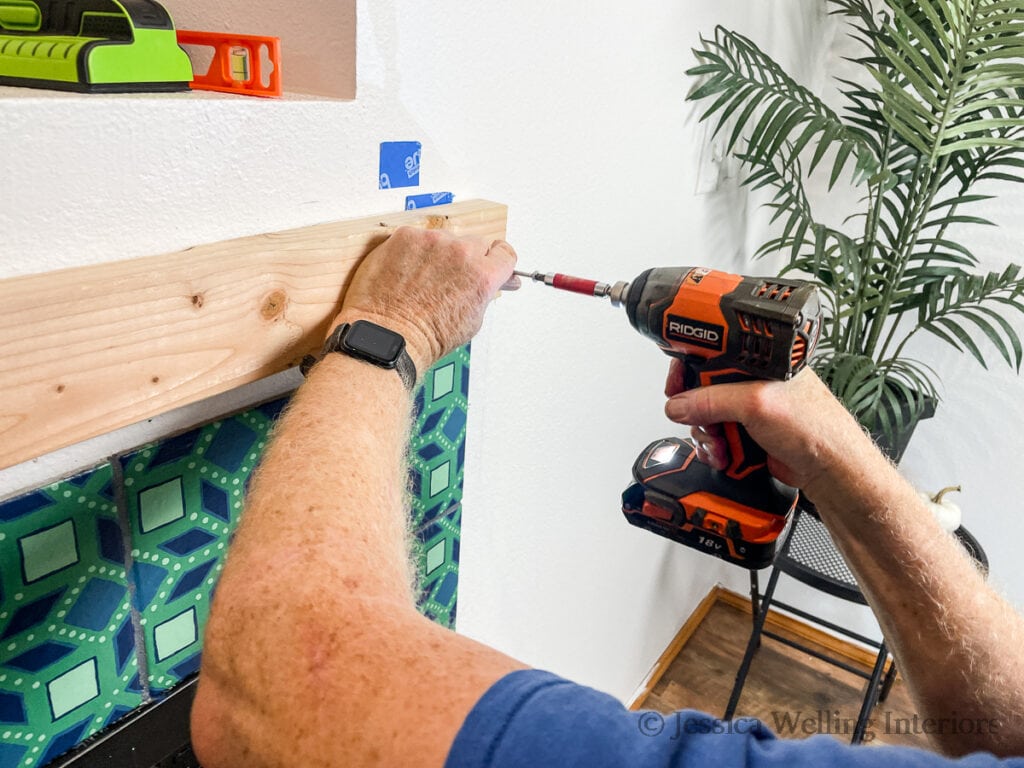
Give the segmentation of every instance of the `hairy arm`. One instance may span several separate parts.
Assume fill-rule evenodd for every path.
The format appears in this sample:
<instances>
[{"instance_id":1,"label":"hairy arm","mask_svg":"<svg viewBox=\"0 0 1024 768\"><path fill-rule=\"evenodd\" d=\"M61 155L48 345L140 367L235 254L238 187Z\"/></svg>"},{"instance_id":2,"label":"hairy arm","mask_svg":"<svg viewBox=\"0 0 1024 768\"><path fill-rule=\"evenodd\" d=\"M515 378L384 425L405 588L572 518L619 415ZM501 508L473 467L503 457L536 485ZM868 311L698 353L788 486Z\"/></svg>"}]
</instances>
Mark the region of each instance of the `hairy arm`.
<instances>
[{"instance_id":1,"label":"hairy arm","mask_svg":"<svg viewBox=\"0 0 1024 768\"><path fill-rule=\"evenodd\" d=\"M412 400L396 373L336 353L317 364L281 419L248 494L244 514L219 583L206 632L200 682L192 718L193 743L204 767L416 765L440 766L466 714L492 682L521 665L499 653L430 623L416 612L409 557L405 459ZM365 318L403 334L419 373L476 332L487 303L510 274L516 257L507 244L460 240L435 232L400 230L363 262L347 293L337 323Z\"/></svg>"},{"instance_id":2,"label":"hairy arm","mask_svg":"<svg viewBox=\"0 0 1024 768\"><path fill-rule=\"evenodd\" d=\"M769 454L769 467L778 479L803 489L815 503L836 544L846 558L877 617L922 718L935 719L934 744L946 754L959 755L981 750L1004 756L1024 754L1024 620L988 584L955 538L943 530L915 491L814 374L806 370L789 382L756 382L705 388L671 396L665 410L673 421L692 425L704 459L721 467L723 443L711 425L725 421L740 421ZM953 728L950 720L973 720L973 734ZM677 390L670 375L669 394Z\"/></svg>"}]
</instances>

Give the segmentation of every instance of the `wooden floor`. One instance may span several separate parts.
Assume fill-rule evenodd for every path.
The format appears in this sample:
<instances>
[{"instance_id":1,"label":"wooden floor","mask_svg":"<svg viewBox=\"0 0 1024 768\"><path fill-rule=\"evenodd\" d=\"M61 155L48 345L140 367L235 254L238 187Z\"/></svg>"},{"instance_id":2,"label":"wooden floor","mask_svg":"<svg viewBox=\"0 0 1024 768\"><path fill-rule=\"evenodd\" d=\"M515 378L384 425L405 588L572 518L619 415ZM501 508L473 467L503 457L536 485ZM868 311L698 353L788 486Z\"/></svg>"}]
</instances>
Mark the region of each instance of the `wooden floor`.
<instances>
[{"instance_id":1,"label":"wooden floor","mask_svg":"<svg viewBox=\"0 0 1024 768\"><path fill-rule=\"evenodd\" d=\"M769 638L764 638L751 666L735 717L749 716L759 718L781 737L802 738L819 733L828 733L845 742L849 742L860 708L867 680ZM753 625L750 614L719 600L713 606L640 707L666 713L685 708L698 710L718 716L723 714ZM928 747L927 737L914 728L914 712L902 680L898 677L887 700L876 705L864 743Z\"/></svg>"}]
</instances>

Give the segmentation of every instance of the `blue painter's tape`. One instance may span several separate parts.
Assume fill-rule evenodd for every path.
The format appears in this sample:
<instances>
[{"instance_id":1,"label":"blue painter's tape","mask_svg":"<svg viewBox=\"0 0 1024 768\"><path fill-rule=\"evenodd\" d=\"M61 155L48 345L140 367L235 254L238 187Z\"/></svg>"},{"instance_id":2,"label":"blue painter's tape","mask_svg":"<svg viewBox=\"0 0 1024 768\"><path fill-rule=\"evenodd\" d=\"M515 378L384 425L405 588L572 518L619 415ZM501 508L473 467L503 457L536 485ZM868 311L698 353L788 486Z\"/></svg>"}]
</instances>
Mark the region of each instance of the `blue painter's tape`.
<instances>
[{"instance_id":1,"label":"blue painter's tape","mask_svg":"<svg viewBox=\"0 0 1024 768\"><path fill-rule=\"evenodd\" d=\"M421 151L421 142L382 142L380 146L379 189L385 189L418 186L419 182Z\"/></svg>"},{"instance_id":2,"label":"blue painter's tape","mask_svg":"<svg viewBox=\"0 0 1024 768\"><path fill-rule=\"evenodd\" d=\"M405 207L409 210L434 206L452 203L454 198L452 192L438 192L438 193L414 195L407 196Z\"/></svg>"}]
</instances>

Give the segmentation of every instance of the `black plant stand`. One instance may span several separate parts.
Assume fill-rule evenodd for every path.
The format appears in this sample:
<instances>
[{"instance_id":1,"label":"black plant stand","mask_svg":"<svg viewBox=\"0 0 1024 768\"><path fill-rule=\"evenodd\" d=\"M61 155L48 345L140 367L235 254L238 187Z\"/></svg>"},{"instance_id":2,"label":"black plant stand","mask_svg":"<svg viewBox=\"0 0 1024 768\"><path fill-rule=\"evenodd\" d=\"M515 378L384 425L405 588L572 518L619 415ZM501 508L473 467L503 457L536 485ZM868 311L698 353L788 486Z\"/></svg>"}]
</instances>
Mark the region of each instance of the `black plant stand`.
<instances>
[{"instance_id":1,"label":"black plant stand","mask_svg":"<svg viewBox=\"0 0 1024 768\"><path fill-rule=\"evenodd\" d=\"M753 627L724 716L727 721L734 715L754 656L763 637L768 637L864 678L868 681L858 718L850 742L856 744L862 742L872 710L877 703L885 700L895 679L895 664L888 664L889 652L885 645L774 599L774 595L780 575L785 574L813 588L847 601L868 605L857 583L822 522L811 512L798 507L786 538L773 564L766 591L761 595L757 570L750 572ZM870 673L765 629L765 621L772 606L781 608L801 618L877 649L876 661ZM987 572L988 564L987 557L976 539L962 526L953 533L980 567Z\"/></svg>"}]
</instances>

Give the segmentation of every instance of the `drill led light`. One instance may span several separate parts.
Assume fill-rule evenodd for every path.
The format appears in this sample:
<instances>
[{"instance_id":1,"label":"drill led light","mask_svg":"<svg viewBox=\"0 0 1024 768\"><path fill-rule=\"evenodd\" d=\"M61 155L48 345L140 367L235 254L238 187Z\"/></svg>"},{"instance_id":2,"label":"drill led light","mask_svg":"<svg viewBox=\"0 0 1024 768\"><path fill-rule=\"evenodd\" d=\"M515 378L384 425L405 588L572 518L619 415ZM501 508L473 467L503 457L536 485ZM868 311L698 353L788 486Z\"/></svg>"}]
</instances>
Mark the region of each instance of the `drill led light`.
<instances>
[{"instance_id":1,"label":"drill led light","mask_svg":"<svg viewBox=\"0 0 1024 768\"><path fill-rule=\"evenodd\" d=\"M644 465L647 468L671 462L676 455L680 446L676 443L672 443L664 442L653 450L649 455Z\"/></svg>"}]
</instances>

